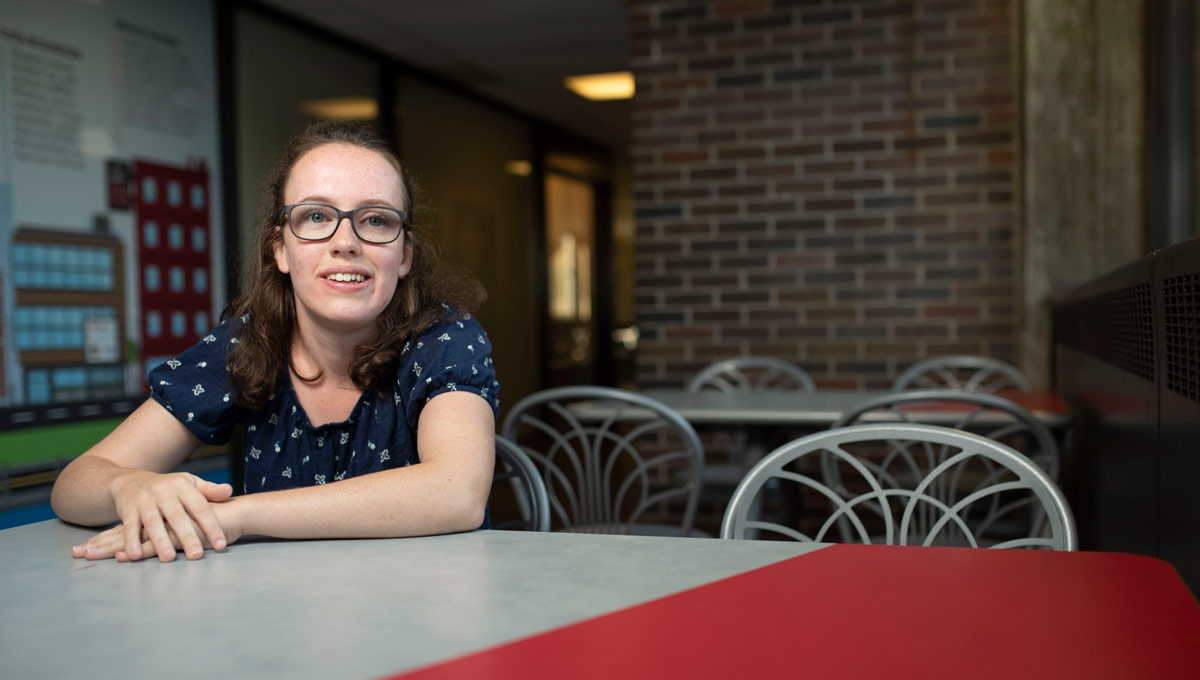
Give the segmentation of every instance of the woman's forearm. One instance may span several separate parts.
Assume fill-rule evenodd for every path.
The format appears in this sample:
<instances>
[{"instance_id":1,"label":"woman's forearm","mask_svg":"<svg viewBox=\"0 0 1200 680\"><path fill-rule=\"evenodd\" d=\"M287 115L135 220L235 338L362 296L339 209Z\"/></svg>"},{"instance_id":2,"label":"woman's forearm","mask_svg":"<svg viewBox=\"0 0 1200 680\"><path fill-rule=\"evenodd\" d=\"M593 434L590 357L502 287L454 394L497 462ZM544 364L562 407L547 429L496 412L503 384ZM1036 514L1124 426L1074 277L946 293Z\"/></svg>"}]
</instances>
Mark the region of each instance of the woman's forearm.
<instances>
[{"instance_id":1,"label":"woman's forearm","mask_svg":"<svg viewBox=\"0 0 1200 680\"><path fill-rule=\"evenodd\" d=\"M170 472L201 443L178 420L155 401L147 400L110 433L88 451L71 462L58 476L53 487L51 499L52 508L59 517L69 522L91 526L107 524L119 520L115 497L118 485L141 478L149 482L159 473Z\"/></svg>"},{"instance_id":2,"label":"woman's forearm","mask_svg":"<svg viewBox=\"0 0 1200 680\"><path fill-rule=\"evenodd\" d=\"M228 502L228 514L242 533L283 538L349 538L396 537L450 533L477 529L483 521L490 481L475 474L430 462L397 469L382 471L329 484L241 496Z\"/></svg>"},{"instance_id":3,"label":"woman's forearm","mask_svg":"<svg viewBox=\"0 0 1200 680\"><path fill-rule=\"evenodd\" d=\"M460 391L440 394L427 402L419 420L418 443L421 463L397 469L385 470L323 485L246 495L233 500L228 508L241 533L286 538L353 538L415 536L474 530L482 524L494 469L494 419L489 405L476 394Z\"/></svg>"},{"instance_id":4,"label":"woman's forearm","mask_svg":"<svg viewBox=\"0 0 1200 680\"><path fill-rule=\"evenodd\" d=\"M86 526L98 526L111 523L118 519L112 489L114 481L119 477L138 472L123 468L104 458L97 456L81 456L70 463L59 475L52 490L51 499L52 510L62 519L69 522Z\"/></svg>"}]
</instances>

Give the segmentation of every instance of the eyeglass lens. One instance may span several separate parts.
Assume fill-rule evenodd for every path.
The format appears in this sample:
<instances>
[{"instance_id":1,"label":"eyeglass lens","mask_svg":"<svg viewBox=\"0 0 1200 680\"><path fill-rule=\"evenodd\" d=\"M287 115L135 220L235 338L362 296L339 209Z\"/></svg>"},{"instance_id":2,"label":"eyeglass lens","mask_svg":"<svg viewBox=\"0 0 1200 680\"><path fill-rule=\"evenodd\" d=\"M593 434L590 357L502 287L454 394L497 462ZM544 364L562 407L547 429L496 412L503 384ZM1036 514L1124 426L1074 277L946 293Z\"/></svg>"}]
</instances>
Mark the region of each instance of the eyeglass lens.
<instances>
[{"instance_id":1,"label":"eyeglass lens","mask_svg":"<svg viewBox=\"0 0 1200 680\"><path fill-rule=\"evenodd\" d=\"M341 211L329 205L310 203L303 203L290 206L288 215L289 225L294 235L302 240L323 240L331 237L339 226L341 217L345 216L350 218L353 230L361 240L373 243L388 243L394 241L399 235L404 223L403 214L393 209L380 206L370 206L358 208L352 211Z\"/></svg>"}]
</instances>

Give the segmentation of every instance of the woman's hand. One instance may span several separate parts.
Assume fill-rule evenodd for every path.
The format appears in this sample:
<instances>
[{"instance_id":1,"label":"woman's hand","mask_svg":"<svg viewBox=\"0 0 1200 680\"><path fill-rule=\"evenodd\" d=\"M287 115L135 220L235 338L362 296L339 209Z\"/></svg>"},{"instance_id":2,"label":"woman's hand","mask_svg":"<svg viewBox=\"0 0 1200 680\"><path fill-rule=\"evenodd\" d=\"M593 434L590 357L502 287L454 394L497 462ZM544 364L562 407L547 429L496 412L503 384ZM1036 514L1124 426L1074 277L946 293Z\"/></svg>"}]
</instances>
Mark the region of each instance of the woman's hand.
<instances>
[{"instance_id":1,"label":"woman's hand","mask_svg":"<svg viewBox=\"0 0 1200 680\"><path fill-rule=\"evenodd\" d=\"M232 496L232 487L228 484L217 484L188 473L173 473L163 474L141 470L130 470L112 480L111 491L120 524L73 548L72 556L93 559L105 559L123 552L129 560L135 561L154 553L163 562L174 560L177 550L183 550L188 559L199 559L206 547L222 550L231 542L216 514L216 505Z\"/></svg>"},{"instance_id":2,"label":"woman's hand","mask_svg":"<svg viewBox=\"0 0 1200 680\"><path fill-rule=\"evenodd\" d=\"M145 530L141 534L140 554L138 558L131 557L126 548L126 526L119 524L98 534L82 544L71 549L74 557L92 560L115 558L119 562L136 561L156 554L156 546L149 540ZM232 520L231 503L212 503L212 509L224 531L228 545L236 542L243 534ZM174 550L183 549L183 545L176 533L168 527L167 535ZM206 537L201 540L202 549L215 549ZM189 559L197 559L200 555L195 556L188 554ZM194 525L193 531L198 530L198 525Z\"/></svg>"}]
</instances>

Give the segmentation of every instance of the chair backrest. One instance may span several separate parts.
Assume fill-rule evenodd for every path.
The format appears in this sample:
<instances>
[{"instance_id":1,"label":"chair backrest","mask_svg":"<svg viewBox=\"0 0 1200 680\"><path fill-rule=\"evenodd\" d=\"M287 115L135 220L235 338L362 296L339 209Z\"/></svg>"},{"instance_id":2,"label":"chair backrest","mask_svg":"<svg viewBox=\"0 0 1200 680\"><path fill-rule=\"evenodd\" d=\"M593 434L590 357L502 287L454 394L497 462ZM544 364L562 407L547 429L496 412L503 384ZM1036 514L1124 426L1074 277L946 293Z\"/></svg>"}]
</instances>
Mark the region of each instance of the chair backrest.
<instances>
[{"instance_id":1,"label":"chair backrest","mask_svg":"<svg viewBox=\"0 0 1200 680\"><path fill-rule=\"evenodd\" d=\"M816 388L812 379L804 370L794 364L780 359L767 357L739 357L716 362L706 367L694 376L687 386L688 392L699 392L705 390L717 390L728 393L746 391L799 390L813 393Z\"/></svg>"},{"instance_id":2,"label":"chair backrest","mask_svg":"<svg viewBox=\"0 0 1200 680\"><path fill-rule=\"evenodd\" d=\"M1016 367L1006 362L986 357L966 355L954 355L929 358L916 362L899 375L893 385L893 391L936 389L945 389L973 393L993 393L1004 389L1031 390L1031 384L1027 377Z\"/></svg>"},{"instance_id":3,"label":"chair backrest","mask_svg":"<svg viewBox=\"0 0 1200 680\"><path fill-rule=\"evenodd\" d=\"M1077 540L1073 517L1061 492L1044 472L1023 455L989 438L949 428L910 424L870 424L831 429L786 443L759 462L739 485L726 512L721 531L722 538L743 538L752 533L766 532L801 541L833 541L839 539L838 525L849 527L849 536L840 536L843 541L905 545L958 545L999 548L1023 547L1076 550ZM915 458L935 450L942 452L935 464L911 486L899 485L863 460L881 450ZM797 518L751 517L754 507L769 514L771 504L758 498L767 490L787 484L795 485L810 498L802 503L805 512ZM979 537L1012 512L1039 515L1043 521L1022 524L1037 530L1026 535L993 541ZM809 473L819 466L812 456L832 455L841 468L845 488L857 491L848 499Z\"/></svg>"},{"instance_id":4,"label":"chair backrest","mask_svg":"<svg viewBox=\"0 0 1200 680\"><path fill-rule=\"evenodd\" d=\"M549 531L550 525L549 502L545 483L532 461L519 446L497 434L495 450L496 465L493 480L493 490L502 485L511 491L513 510L518 514L519 518L498 520L493 515L493 528L500 529L538 531Z\"/></svg>"},{"instance_id":5,"label":"chair backrest","mask_svg":"<svg viewBox=\"0 0 1200 680\"><path fill-rule=\"evenodd\" d=\"M640 523L671 524L671 534L688 535L695 519L703 462L703 450L694 428L674 410L658 401L633 392L601 386L575 386L547 389L524 398L508 412L501 429L502 436L517 443L531 459L546 482L553 527L568 531L596 533L634 533Z\"/></svg>"},{"instance_id":6,"label":"chair backrest","mask_svg":"<svg viewBox=\"0 0 1200 680\"><path fill-rule=\"evenodd\" d=\"M905 422L943 425L980 434L1004 444L1024 454L1032 460L1055 481L1059 479L1060 453L1054 437L1050 430L1025 408L1011 401L994 395L943 390L929 390L893 393L867 400L844 412L831 427L840 427L871 422ZM931 413L930 406L935 407L938 414L951 414L951 420L932 423L927 420Z\"/></svg>"}]
</instances>

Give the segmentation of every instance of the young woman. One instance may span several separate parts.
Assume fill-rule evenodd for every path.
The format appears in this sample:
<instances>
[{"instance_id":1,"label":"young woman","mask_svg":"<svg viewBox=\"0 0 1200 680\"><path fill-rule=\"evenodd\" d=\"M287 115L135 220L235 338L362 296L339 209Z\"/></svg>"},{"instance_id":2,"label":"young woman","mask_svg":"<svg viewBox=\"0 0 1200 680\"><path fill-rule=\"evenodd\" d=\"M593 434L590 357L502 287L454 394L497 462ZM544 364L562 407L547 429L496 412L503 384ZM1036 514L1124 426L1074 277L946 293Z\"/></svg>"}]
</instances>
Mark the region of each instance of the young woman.
<instances>
[{"instance_id":1,"label":"young woman","mask_svg":"<svg viewBox=\"0 0 1200 680\"><path fill-rule=\"evenodd\" d=\"M498 389L487 335L467 310L482 297L477 284L445 274L421 225L410 220L411 200L399 160L372 130L344 123L320 122L294 138L270 175L246 293L227 320L194 347L150 372L151 397L110 434L64 469L53 487L52 508L65 521L92 526L120 523L72 549L75 558L137 560L153 555L170 562L181 549L189 559L200 558L206 548L221 550L246 534L286 538L393 537L473 530L484 522L492 474ZM232 488L172 470L200 445L226 442L235 424L244 424L245 495L232 497Z\"/></svg>"}]
</instances>

